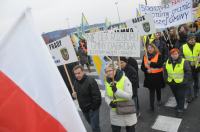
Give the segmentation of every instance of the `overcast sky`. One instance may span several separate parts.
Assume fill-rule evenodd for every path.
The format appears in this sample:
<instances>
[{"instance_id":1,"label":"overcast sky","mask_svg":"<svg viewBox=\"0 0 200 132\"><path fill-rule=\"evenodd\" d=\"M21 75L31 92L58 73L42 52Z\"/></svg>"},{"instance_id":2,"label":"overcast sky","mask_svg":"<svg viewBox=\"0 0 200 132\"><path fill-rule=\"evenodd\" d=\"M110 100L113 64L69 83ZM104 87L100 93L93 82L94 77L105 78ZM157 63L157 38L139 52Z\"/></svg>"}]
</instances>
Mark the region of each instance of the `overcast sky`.
<instances>
[{"instance_id":1,"label":"overcast sky","mask_svg":"<svg viewBox=\"0 0 200 132\"><path fill-rule=\"evenodd\" d=\"M30 7L32 8L32 12L35 23L41 33L46 32L62 29L68 28L68 26L72 27L80 25L81 21L81 15L83 11L89 23L90 24L101 23L105 22L106 17L113 23L119 22L118 21L117 9L115 3L117 1L118 3L117 5L119 10L119 14L122 22L135 16L136 9L139 3L144 3L144 0L5 0L0 0L0 36L9 29L9 27L13 24L17 17L19 17L25 8ZM148 4L152 5L159 4L159 0L147 0Z\"/></svg>"}]
</instances>

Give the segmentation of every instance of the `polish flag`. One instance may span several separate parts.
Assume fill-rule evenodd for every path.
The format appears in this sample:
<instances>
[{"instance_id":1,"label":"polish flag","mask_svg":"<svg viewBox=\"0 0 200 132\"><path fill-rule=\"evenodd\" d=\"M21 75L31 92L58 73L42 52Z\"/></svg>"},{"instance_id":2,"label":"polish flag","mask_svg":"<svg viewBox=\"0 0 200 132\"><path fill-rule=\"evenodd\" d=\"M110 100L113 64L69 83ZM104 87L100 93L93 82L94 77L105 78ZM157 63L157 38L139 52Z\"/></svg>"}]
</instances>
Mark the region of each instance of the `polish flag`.
<instances>
[{"instance_id":1,"label":"polish flag","mask_svg":"<svg viewBox=\"0 0 200 132\"><path fill-rule=\"evenodd\" d=\"M3 38L0 42L0 132L86 132L85 128L80 118L80 117L66 86L49 52L40 35L35 32L35 28L33 27L30 10L26 10L23 14L17 21L11 29Z\"/></svg>"}]
</instances>

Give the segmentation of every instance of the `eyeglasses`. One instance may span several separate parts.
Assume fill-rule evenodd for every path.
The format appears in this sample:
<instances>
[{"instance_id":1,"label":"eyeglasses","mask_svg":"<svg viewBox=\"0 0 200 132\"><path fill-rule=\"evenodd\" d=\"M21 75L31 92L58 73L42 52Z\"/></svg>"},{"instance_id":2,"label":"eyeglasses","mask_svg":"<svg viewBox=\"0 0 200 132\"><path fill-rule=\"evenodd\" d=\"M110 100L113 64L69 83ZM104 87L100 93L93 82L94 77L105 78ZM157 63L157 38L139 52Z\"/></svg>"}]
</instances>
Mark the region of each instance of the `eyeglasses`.
<instances>
[{"instance_id":1,"label":"eyeglasses","mask_svg":"<svg viewBox=\"0 0 200 132\"><path fill-rule=\"evenodd\" d=\"M104 72L108 73L110 72L114 70L108 70Z\"/></svg>"}]
</instances>

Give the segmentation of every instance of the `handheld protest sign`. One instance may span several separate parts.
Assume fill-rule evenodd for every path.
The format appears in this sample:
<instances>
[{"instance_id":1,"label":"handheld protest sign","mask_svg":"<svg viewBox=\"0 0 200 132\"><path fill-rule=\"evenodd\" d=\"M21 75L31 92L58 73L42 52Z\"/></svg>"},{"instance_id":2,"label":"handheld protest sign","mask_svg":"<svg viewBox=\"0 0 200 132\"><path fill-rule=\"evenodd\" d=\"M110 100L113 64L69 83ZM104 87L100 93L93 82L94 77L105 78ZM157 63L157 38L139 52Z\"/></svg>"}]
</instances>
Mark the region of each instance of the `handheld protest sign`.
<instances>
[{"instance_id":1,"label":"handheld protest sign","mask_svg":"<svg viewBox=\"0 0 200 132\"><path fill-rule=\"evenodd\" d=\"M131 32L106 32L108 33L103 32L99 32L86 34L86 36L88 47L88 55L110 56L117 56L136 57L140 57L140 35L135 31Z\"/></svg>"},{"instance_id":2,"label":"handheld protest sign","mask_svg":"<svg viewBox=\"0 0 200 132\"><path fill-rule=\"evenodd\" d=\"M51 43L47 44L47 46L51 54L53 59L57 66L63 65L65 70L65 72L69 81L72 91L74 92L74 88L71 81L71 77L69 75L68 71L66 67L66 64L73 63L73 62L77 62L78 60L76 55L75 50L72 44L71 40L69 36L62 38Z\"/></svg>"},{"instance_id":3,"label":"handheld protest sign","mask_svg":"<svg viewBox=\"0 0 200 132\"><path fill-rule=\"evenodd\" d=\"M166 27L176 26L185 23L191 22L193 21L192 8L192 0L182 0L176 4L171 3L171 2L162 6L152 6L141 4L139 5L139 9L142 15L146 14L150 14L152 15L154 20L155 26L157 29L168 28Z\"/></svg>"},{"instance_id":4,"label":"handheld protest sign","mask_svg":"<svg viewBox=\"0 0 200 132\"><path fill-rule=\"evenodd\" d=\"M64 37L51 43L47 44L47 46L51 54L53 59L57 66L68 64L73 62L77 62L78 60L73 45L69 36L65 36L67 37Z\"/></svg>"}]
</instances>

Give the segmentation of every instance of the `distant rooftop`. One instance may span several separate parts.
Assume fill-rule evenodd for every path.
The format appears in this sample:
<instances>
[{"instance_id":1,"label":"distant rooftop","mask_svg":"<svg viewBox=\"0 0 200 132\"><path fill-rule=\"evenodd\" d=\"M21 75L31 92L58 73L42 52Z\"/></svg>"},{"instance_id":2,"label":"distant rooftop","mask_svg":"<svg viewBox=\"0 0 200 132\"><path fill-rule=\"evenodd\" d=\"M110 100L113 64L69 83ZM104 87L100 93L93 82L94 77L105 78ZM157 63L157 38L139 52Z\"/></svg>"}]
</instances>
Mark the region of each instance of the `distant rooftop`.
<instances>
[{"instance_id":1,"label":"distant rooftop","mask_svg":"<svg viewBox=\"0 0 200 132\"><path fill-rule=\"evenodd\" d=\"M63 38L65 36L70 35L77 32L77 29L79 29L82 27L75 27L68 29L58 30L42 34L43 39L44 39L46 44L50 43L56 40ZM104 29L105 25L105 23L101 23L99 24L95 24L87 26L84 27L85 32L87 32L89 29L94 28Z\"/></svg>"}]
</instances>

